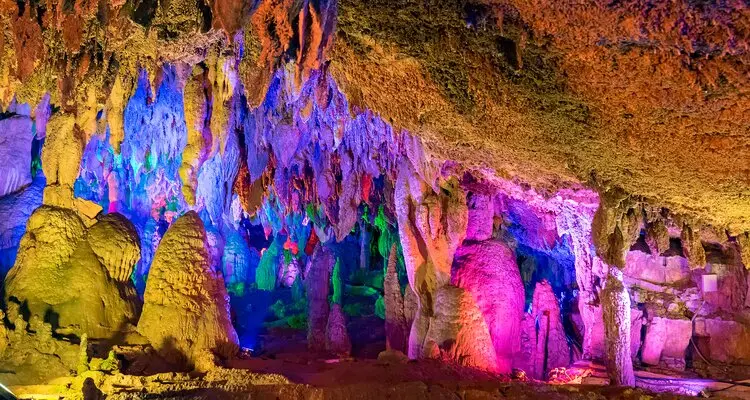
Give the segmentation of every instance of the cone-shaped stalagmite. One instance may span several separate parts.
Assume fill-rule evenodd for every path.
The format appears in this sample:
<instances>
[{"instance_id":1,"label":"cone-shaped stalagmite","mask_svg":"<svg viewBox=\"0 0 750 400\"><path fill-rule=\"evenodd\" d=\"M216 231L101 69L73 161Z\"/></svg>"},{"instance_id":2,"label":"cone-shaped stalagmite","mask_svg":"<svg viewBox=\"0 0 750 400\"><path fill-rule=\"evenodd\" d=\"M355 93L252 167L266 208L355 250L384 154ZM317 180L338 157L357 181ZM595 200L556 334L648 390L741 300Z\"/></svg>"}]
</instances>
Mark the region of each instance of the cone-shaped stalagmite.
<instances>
[{"instance_id":1,"label":"cone-shaped stalagmite","mask_svg":"<svg viewBox=\"0 0 750 400\"><path fill-rule=\"evenodd\" d=\"M307 340L308 348L313 351L323 351L326 347L326 333L329 316L329 306L328 299L330 274L336 261L333 252L324 245L319 244L311 257L311 265L305 279L305 285L307 293L309 305L308 314L308 329Z\"/></svg>"},{"instance_id":2,"label":"cone-shaped stalagmite","mask_svg":"<svg viewBox=\"0 0 750 400\"><path fill-rule=\"evenodd\" d=\"M201 352L208 350L229 358L238 350L238 337L230 321L229 300L223 280L210 263L206 233L203 223L195 212L191 211L179 218L169 229L160 242L150 270L145 293L143 312L137 328L164 357L172 361L193 363Z\"/></svg>"},{"instance_id":3,"label":"cone-shaped stalagmite","mask_svg":"<svg viewBox=\"0 0 750 400\"><path fill-rule=\"evenodd\" d=\"M504 243L496 240L477 242L465 241L456 253L453 265L452 284L465 290L472 295L486 322L493 345L497 364L491 368L503 373L510 373L512 369L513 354L517 351L520 345L520 324L523 312L524 300L524 289L514 252Z\"/></svg>"}]
</instances>

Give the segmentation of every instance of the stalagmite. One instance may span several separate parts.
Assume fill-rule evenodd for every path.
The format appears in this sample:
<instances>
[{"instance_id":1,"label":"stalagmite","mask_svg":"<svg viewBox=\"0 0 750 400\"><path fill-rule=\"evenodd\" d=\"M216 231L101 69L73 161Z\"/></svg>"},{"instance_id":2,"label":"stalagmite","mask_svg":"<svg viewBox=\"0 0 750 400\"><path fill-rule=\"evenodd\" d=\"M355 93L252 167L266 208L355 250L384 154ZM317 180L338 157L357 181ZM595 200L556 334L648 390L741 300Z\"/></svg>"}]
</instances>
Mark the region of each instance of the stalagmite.
<instances>
[{"instance_id":1,"label":"stalagmite","mask_svg":"<svg viewBox=\"0 0 750 400\"><path fill-rule=\"evenodd\" d=\"M48 182L44 192L44 204L68 208L73 208L73 187L79 171L79 167L83 154L84 144L81 140L81 133L75 124L75 119L73 115L58 114L50 118L47 129L47 137L42 153L42 167Z\"/></svg>"},{"instance_id":2,"label":"stalagmite","mask_svg":"<svg viewBox=\"0 0 750 400\"><path fill-rule=\"evenodd\" d=\"M215 266L210 264L206 234L203 223L195 212L188 212L177 220L169 229L160 243L152 264L144 296L144 307L138 326L138 332L148 339L161 355L174 362L193 364L204 350L208 350L225 357L232 357L238 349L238 339L229 315L229 301L223 280L215 271Z\"/></svg>"},{"instance_id":3,"label":"stalagmite","mask_svg":"<svg viewBox=\"0 0 750 400\"><path fill-rule=\"evenodd\" d=\"M335 303L331 305L325 332L325 347L326 351L340 357L348 357L351 352L351 342L347 330L346 317L340 304Z\"/></svg>"},{"instance_id":4,"label":"stalagmite","mask_svg":"<svg viewBox=\"0 0 750 400\"><path fill-rule=\"evenodd\" d=\"M635 382L631 352L631 314L629 294L624 286L622 270L625 266L625 255L636 240L640 231L639 214L634 207L636 203L617 188L600 194L601 203L592 223L592 237L598 256L608 264L608 271L601 295L605 336L608 372L611 385L634 386Z\"/></svg>"},{"instance_id":5,"label":"stalagmite","mask_svg":"<svg viewBox=\"0 0 750 400\"><path fill-rule=\"evenodd\" d=\"M140 255L137 235L131 224L121 216L110 215L97 222L87 232L79 218L73 211L45 206L36 210L29 220L27 234L22 241L19 256L15 265L6 278L6 299L26 306L32 315L43 318L50 314L56 315L54 327L58 332L106 339L131 331L138 318L140 305L129 278Z\"/></svg>"},{"instance_id":6,"label":"stalagmite","mask_svg":"<svg viewBox=\"0 0 750 400\"><path fill-rule=\"evenodd\" d=\"M326 333L329 316L329 283L331 271L335 262L335 258L333 252L324 245L318 245L311 258L309 270L305 279L305 286L309 302L307 344L310 351L322 351L326 349Z\"/></svg>"},{"instance_id":7,"label":"stalagmite","mask_svg":"<svg viewBox=\"0 0 750 400\"><path fill-rule=\"evenodd\" d=\"M545 281L537 283L534 289L531 318L537 322L539 326L537 331L535 352L533 357L534 363L534 376L538 379L543 379L549 371L555 368L567 368L571 361L570 347L562 324L560 307L550 284Z\"/></svg>"},{"instance_id":8,"label":"stalagmite","mask_svg":"<svg viewBox=\"0 0 750 400\"><path fill-rule=\"evenodd\" d=\"M401 290L396 268L397 258L397 247L395 243L391 248L388 254L388 260L384 280L384 287L386 346L387 350L396 350L406 353L407 349L408 337L410 324L407 324L407 319L405 315L405 302Z\"/></svg>"},{"instance_id":9,"label":"stalagmite","mask_svg":"<svg viewBox=\"0 0 750 400\"><path fill-rule=\"evenodd\" d=\"M459 188L453 187L453 193L438 195L425 191L425 184L415 176L409 165L404 162L401 166L396 186L395 195L399 234L410 286L417 296L418 304L409 338L408 354L411 359L434 355L425 342L433 315L439 311L434 303L436 292L441 288L450 284L451 266L455 252L465 236L468 212L463 191ZM453 295L446 297L447 304L453 304Z\"/></svg>"},{"instance_id":10,"label":"stalagmite","mask_svg":"<svg viewBox=\"0 0 750 400\"><path fill-rule=\"evenodd\" d=\"M494 349L497 364L490 367L502 373L511 373L513 357L520 347L520 326L524 303L524 290L514 253L505 243L495 240L488 240L479 242L467 241L457 250L454 260L451 283L472 295L487 325Z\"/></svg>"},{"instance_id":11,"label":"stalagmite","mask_svg":"<svg viewBox=\"0 0 750 400\"><path fill-rule=\"evenodd\" d=\"M603 306L603 311L607 349L607 365L611 384L621 386L635 386L635 379L632 362L631 351L631 336L630 299L622 281L622 270L611 268L606 282L601 294Z\"/></svg>"},{"instance_id":12,"label":"stalagmite","mask_svg":"<svg viewBox=\"0 0 750 400\"><path fill-rule=\"evenodd\" d=\"M148 397L202 395L332 397L340 377L362 397L423 398L483 398L488 386L519 397L620 396L625 400L652 395L636 390L503 385L508 375L568 383L588 380L579 360L606 365L612 385L635 386L634 364L712 375L740 376L750 359L750 275L750 201L745 160L749 159L747 81L746 6L741 1L611 2L594 8L549 1L292 0L250 1L224 0L0 0L0 277L0 384L35 384L34 390L60 390L59 397L139 394ZM277 366L301 383L257 371ZM380 353L379 361L357 363Z\"/></svg>"}]
</instances>

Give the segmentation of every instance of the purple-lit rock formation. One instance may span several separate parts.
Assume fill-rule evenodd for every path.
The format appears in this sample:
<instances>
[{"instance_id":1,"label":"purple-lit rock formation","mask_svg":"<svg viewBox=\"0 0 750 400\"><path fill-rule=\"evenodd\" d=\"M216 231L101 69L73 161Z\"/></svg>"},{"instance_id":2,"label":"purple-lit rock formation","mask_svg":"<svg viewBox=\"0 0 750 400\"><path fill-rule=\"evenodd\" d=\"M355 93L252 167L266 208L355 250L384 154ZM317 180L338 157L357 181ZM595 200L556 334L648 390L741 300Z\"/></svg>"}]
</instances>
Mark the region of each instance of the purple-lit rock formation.
<instances>
[{"instance_id":1,"label":"purple-lit rock formation","mask_svg":"<svg viewBox=\"0 0 750 400\"><path fill-rule=\"evenodd\" d=\"M238 2L232 1L145 1L0 2L0 161L0 275L5 275L0 324L0 358L25 380L47 380L75 368L72 347L86 335L98 352L139 343L138 351L202 369L214 367L211 352L225 359L277 352L282 345L310 350L306 357L368 357L386 350L493 374L509 374L520 367L537 380L582 358L606 365L612 385L636 385L634 367L656 366L706 375L725 370L741 375L750 358L750 225L747 189L747 81L746 6L741 2L611 3L577 9L566 2L498 0L419 2L328 0Z\"/></svg>"},{"instance_id":2,"label":"purple-lit rock formation","mask_svg":"<svg viewBox=\"0 0 750 400\"><path fill-rule=\"evenodd\" d=\"M326 326L325 337L325 347L326 351L340 357L348 357L351 352L351 343L347 329L346 317L343 312L341 305L337 303L331 305Z\"/></svg>"},{"instance_id":3,"label":"purple-lit rock formation","mask_svg":"<svg viewBox=\"0 0 750 400\"><path fill-rule=\"evenodd\" d=\"M17 115L6 119L0 120L0 160L2 160L3 164L0 176L0 197L4 196L17 191L31 183L32 179L31 172L32 140L34 136L32 129L32 120L27 116Z\"/></svg>"},{"instance_id":4,"label":"purple-lit rock formation","mask_svg":"<svg viewBox=\"0 0 750 400\"><path fill-rule=\"evenodd\" d=\"M332 252L325 246L319 245L315 250L311 257L310 266L305 278L305 283L309 304L307 332L307 344L309 349L313 351L323 351L326 347L326 338L330 307L328 302L330 274L336 261Z\"/></svg>"},{"instance_id":5,"label":"purple-lit rock formation","mask_svg":"<svg viewBox=\"0 0 750 400\"><path fill-rule=\"evenodd\" d=\"M467 241L457 250L452 269L451 284L463 289L473 296L487 326L493 344L496 360L496 365L487 365L490 369L505 373L511 373L514 354L518 352L520 347L520 326L523 310L524 290L514 253L505 243L493 240L479 242Z\"/></svg>"},{"instance_id":6,"label":"purple-lit rock formation","mask_svg":"<svg viewBox=\"0 0 750 400\"><path fill-rule=\"evenodd\" d=\"M565 368L571 364L571 351L562 322L562 314L557 300L549 283L543 281L536 284L531 305L532 312L528 317L533 324L533 328L529 333L531 345L530 367L528 371L536 379L544 379L549 371L556 368Z\"/></svg>"},{"instance_id":7,"label":"purple-lit rock formation","mask_svg":"<svg viewBox=\"0 0 750 400\"><path fill-rule=\"evenodd\" d=\"M693 329L691 321L686 319L681 320L677 320L658 317L654 317L648 325L643 345L641 358L644 363L654 365L659 365L662 360L669 367L677 369L684 369L685 365L685 354L691 338Z\"/></svg>"},{"instance_id":8,"label":"purple-lit rock formation","mask_svg":"<svg viewBox=\"0 0 750 400\"><path fill-rule=\"evenodd\" d=\"M237 335L230 321L229 310L229 301L223 280L215 271L216 266L210 264L205 230L202 222L194 212L188 212L177 220L166 233L156 252L145 291L143 311L138 324L138 331L166 358L174 362L194 363L202 351L208 350L224 357L231 357L238 349Z\"/></svg>"}]
</instances>

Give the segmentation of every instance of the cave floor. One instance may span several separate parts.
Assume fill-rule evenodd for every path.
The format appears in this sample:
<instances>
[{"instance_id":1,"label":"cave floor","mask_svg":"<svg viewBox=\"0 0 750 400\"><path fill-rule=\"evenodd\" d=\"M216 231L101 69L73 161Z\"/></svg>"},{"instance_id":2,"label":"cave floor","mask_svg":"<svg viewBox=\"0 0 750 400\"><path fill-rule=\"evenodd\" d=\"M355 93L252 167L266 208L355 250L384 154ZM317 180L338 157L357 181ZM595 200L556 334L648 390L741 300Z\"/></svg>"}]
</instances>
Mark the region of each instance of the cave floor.
<instances>
[{"instance_id":1,"label":"cave floor","mask_svg":"<svg viewBox=\"0 0 750 400\"><path fill-rule=\"evenodd\" d=\"M651 390L679 390L695 388L705 383L704 397L734 399L750 399L750 392L743 386L721 385L716 382L682 379L640 372L639 389L608 387L601 371L597 366L589 365L567 370L574 376L577 371L580 384L565 384L555 385L530 381L511 380L482 372L465 369L430 360L408 361L395 356L379 359L354 359L317 358L306 352L277 353L269 357L248 357L230 361L223 367L217 367L201 374L176 373L172 372L144 376L88 372L77 378L63 378L46 385L12 387L13 392L20 398L81 399L301 399L505 399L621 399L625 400L666 399L686 399L692 397L670 393L655 393Z\"/></svg>"}]
</instances>

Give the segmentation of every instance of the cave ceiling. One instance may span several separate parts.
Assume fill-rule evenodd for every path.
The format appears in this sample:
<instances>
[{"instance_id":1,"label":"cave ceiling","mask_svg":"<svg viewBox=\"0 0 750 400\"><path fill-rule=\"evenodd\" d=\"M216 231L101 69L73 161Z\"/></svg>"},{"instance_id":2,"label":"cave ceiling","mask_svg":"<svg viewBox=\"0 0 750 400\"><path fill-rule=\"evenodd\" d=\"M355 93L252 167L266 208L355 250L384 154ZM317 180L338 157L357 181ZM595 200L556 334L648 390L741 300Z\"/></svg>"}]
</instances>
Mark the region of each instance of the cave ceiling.
<instances>
[{"instance_id":1,"label":"cave ceiling","mask_svg":"<svg viewBox=\"0 0 750 400\"><path fill-rule=\"evenodd\" d=\"M657 207L736 233L750 230L750 40L750 10L744 1L618 1L486 0L480 1L350 0L172 1L4 0L0 2L0 54L0 101L4 109L13 100L35 104L48 92L55 112L75 113L78 119L105 109L109 116L133 94L141 68L154 80L160 80L160 64L183 65L186 75L197 64L211 71L217 57L235 57L248 102L257 105L263 98L276 68L294 69L298 82L308 78L312 70L327 69L347 98L352 112L369 109L397 128L419 135L433 159L451 160L466 168L485 169L550 194L562 187L586 186L602 191L616 187Z\"/></svg>"}]
</instances>

